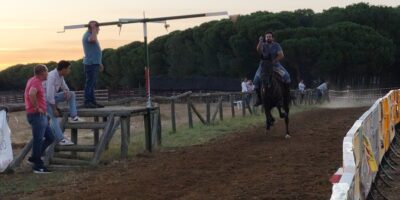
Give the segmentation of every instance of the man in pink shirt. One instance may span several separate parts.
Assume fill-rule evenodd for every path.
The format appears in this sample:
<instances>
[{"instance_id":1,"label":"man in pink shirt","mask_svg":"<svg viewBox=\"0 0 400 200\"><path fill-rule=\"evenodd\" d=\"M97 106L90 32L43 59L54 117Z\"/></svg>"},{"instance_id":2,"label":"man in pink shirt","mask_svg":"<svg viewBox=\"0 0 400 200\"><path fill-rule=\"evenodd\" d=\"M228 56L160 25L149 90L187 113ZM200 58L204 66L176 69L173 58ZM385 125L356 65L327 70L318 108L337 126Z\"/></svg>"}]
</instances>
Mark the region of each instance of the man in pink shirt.
<instances>
[{"instance_id":1,"label":"man in pink shirt","mask_svg":"<svg viewBox=\"0 0 400 200\"><path fill-rule=\"evenodd\" d=\"M32 154L28 161L29 163L33 164L33 172L42 174L43 173L48 173L52 172L45 167L43 162L41 158L44 152L49 145L54 141L54 137L50 128L46 114L46 97L42 82L46 80L48 75L48 68L44 65L37 65L34 69L34 76L28 80L25 90L24 96L28 122L31 125L33 138Z\"/></svg>"}]
</instances>

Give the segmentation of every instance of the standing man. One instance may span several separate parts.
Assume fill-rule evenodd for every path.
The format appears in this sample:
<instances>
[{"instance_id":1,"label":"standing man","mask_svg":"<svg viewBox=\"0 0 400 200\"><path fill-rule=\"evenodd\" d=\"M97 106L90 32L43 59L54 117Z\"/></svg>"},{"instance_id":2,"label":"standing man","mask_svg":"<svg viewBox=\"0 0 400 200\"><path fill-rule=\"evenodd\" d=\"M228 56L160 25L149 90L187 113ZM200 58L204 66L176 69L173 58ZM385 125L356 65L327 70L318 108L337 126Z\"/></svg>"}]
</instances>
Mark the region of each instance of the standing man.
<instances>
[{"instance_id":1,"label":"standing man","mask_svg":"<svg viewBox=\"0 0 400 200\"><path fill-rule=\"evenodd\" d=\"M54 131L55 138L58 142L59 145L73 145L73 143L64 136L60 127L57 117L62 117L57 108L57 103L67 101L69 106L70 114L70 122L76 122L83 121L77 116L76 99L75 92L69 90L68 86L65 82L64 77L70 73L70 69L71 63L67 61L62 60L57 64L57 68L49 72L47 81L46 82L46 93L47 107L47 111L51 119L51 126Z\"/></svg>"},{"instance_id":2,"label":"standing man","mask_svg":"<svg viewBox=\"0 0 400 200\"><path fill-rule=\"evenodd\" d=\"M306 87L303 80L301 80L298 85L298 88L301 100L300 98L300 104L302 104L304 98L305 92L305 87Z\"/></svg>"},{"instance_id":3,"label":"standing man","mask_svg":"<svg viewBox=\"0 0 400 200\"><path fill-rule=\"evenodd\" d=\"M82 40L84 52L85 55L83 61L85 72L86 82L85 80L84 105L87 108L99 108L104 107L96 102L95 95L95 90L97 78L99 71L103 71L104 67L102 63L102 52L98 41L99 25L97 21L90 21L88 24L88 28L87 32L83 36Z\"/></svg>"},{"instance_id":4,"label":"standing man","mask_svg":"<svg viewBox=\"0 0 400 200\"><path fill-rule=\"evenodd\" d=\"M29 79L26 85L24 96L26 112L27 112L27 118L30 125L31 125L33 138L32 153L31 157L28 158L28 162L33 164L33 173L48 173L52 172L45 167L43 162L41 158L44 153L46 149L54 140L52 132L50 128L46 114L46 103L45 92L43 87L42 82L46 80L48 75L48 68L44 65L37 65L34 69L34 77Z\"/></svg>"},{"instance_id":5,"label":"standing man","mask_svg":"<svg viewBox=\"0 0 400 200\"><path fill-rule=\"evenodd\" d=\"M247 85L247 78L242 78L241 86L241 90L243 94L244 93L248 92Z\"/></svg>"},{"instance_id":6,"label":"standing man","mask_svg":"<svg viewBox=\"0 0 400 200\"><path fill-rule=\"evenodd\" d=\"M261 86L260 76L262 67L264 61L268 61L272 62L273 66L273 71L278 73L282 78L283 82L284 82L286 87L289 87L290 82L291 82L289 73L287 71L281 64L280 62L284 57L283 51L279 43L275 42L274 41L272 32L269 31L265 33L265 42L263 36L259 37L259 42L256 49L259 54L261 54L261 60L258 68L255 75L253 83L254 83L254 88L257 94L257 100L253 106L257 106L261 105L261 94L260 90Z\"/></svg>"},{"instance_id":7,"label":"standing man","mask_svg":"<svg viewBox=\"0 0 400 200\"><path fill-rule=\"evenodd\" d=\"M317 102L321 103L322 98L325 97L327 97L323 99L328 99L329 101L328 90L328 86L329 82L327 81L325 82L324 82L316 88L317 92Z\"/></svg>"}]
</instances>

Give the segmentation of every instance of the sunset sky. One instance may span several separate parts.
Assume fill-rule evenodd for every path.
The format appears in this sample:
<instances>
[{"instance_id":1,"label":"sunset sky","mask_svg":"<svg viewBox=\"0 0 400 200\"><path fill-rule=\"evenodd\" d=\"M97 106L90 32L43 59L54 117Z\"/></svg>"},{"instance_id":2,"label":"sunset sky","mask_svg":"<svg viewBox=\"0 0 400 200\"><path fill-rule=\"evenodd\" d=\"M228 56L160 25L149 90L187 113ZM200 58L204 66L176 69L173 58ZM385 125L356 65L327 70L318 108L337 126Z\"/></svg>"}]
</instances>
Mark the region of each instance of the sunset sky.
<instances>
[{"instance_id":1,"label":"sunset sky","mask_svg":"<svg viewBox=\"0 0 400 200\"><path fill-rule=\"evenodd\" d=\"M180 0L104 0L86 0L82 1L74 0L65 1L55 0L38 0L32 1L24 0L2 0L0 10L0 70L12 65L22 63L57 61L61 59L78 59L82 57L81 37L85 30L72 30L62 34L58 33L65 25L81 24L93 19L100 21L115 21L121 18L142 18L144 10L147 17L157 17L192 14L210 12L227 11L231 14L248 14L256 11L265 10L273 12L286 11L292 11L298 9L311 8L317 13L334 6L342 7L361 1L343 0L232 0L201 0L196 1ZM101 28L99 38L102 48L115 48L133 41L143 41L143 30L141 24L123 26L120 36L118 28L113 26ZM223 18L221 17L202 18L169 21L170 26L169 31L180 30L199 25L203 22ZM149 40L168 33L161 24L149 24ZM370 0L365 2L375 5L398 6L400 0Z\"/></svg>"}]
</instances>

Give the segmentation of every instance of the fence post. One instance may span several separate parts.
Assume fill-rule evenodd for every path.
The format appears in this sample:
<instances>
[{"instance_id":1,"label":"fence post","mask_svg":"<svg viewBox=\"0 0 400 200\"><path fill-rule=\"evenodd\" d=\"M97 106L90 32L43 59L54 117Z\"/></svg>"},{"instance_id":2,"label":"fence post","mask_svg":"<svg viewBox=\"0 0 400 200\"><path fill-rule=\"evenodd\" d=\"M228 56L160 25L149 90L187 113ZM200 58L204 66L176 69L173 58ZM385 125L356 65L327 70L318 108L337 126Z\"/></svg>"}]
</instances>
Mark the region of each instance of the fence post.
<instances>
[{"instance_id":1,"label":"fence post","mask_svg":"<svg viewBox=\"0 0 400 200\"><path fill-rule=\"evenodd\" d=\"M218 107L219 105L219 110L220 120L223 121L223 104L222 104L224 96L221 96L220 99L219 103Z\"/></svg>"},{"instance_id":2,"label":"fence post","mask_svg":"<svg viewBox=\"0 0 400 200\"><path fill-rule=\"evenodd\" d=\"M234 101L232 93L231 95L230 93L229 98L230 104L232 116L233 119L235 116Z\"/></svg>"},{"instance_id":3,"label":"fence post","mask_svg":"<svg viewBox=\"0 0 400 200\"><path fill-rule=\"evenodd\" d=\"M241 94L242 100L242 116L245 116L246 114L246 103L245 94L243 93Z\"/></svg>"},{"instance_id":4,"label":"fence post","mask_svg":"<svg viewBox=\"0 0 400 200\"><path fill-rule=\"evenodd\" d=\"M148 152L152 152L152 136L151 117L151 109L149 108L147 108L147 113L145 114L144 115L145 134L145 145L146 149Z\"/></svg>"},{"instance_id":5,"label":"fence post","mask_svg":"<svg viewBox=\"0 0 400 200\"><path fill-rule=\"evenodd\" d=\"M172 132L174 132L175 134L176 130L176 122L175 107L175 99L171 99L171 118L172 128Z\"/></svg>"},{"instance_id":6,"label":"fence post","mask_svg":"<svg viewBox=\"0 0 400 200\"><path fill-rule=\"evenodd\" d=\"M94 129L94 145L97 145L99 141L99 130L98 129ZM94 121L97 122L99 122L99 117L94 117Z\"/></svg>"},{"instance_id":7,"label":"fence post","mask_svg":"<svg viewBox=\"0 0 400 200\"><path fill-rule=\"evenodd\" d=\"M162 133L161 118L161 112L159 107L157 110L158 118L157 127L158 125L157 130L157 139L158 145L159 147L162 143Z\"/></svg>"},{"instance_id":8,"label":"fence post","mask_svg":"<svg viewBox=\"0 0 400 200\"><path fill-rule=\"evenodd\" d=\"M187 104L188 114L188 118L189 128L193 128L193 121L192 117L191 104L191 98L189 95L187 98Z\"/></svg>"},{"instance_id":9,"label":"fence post","mask_svg":"<svg viewBox=\"0 0 400 200\"><path fill-rule=\"evenodd\" d=\"M71 140L76 146L78 143L78 129L74 128L72 129L71 130ZM77 156L77 152L73 151L75 152L71 152L71 155L75 157Z\"/></svg>"},{"instance_id":10,"label":"fence post","mask_svg":"<svg viewBox=\"0 0 400 200\"><path fill-rule=\"evenodd\" d=\"M207 124L209 125L211 124L210 117L211 116L210 109L210 98L208 97L206 97L206 116Z\"/></svg>"},{"instance_id":11,"label":"fence post","mask_svg":"<svg viewBox=\"0 0 400 200\"><path fill-rule=\"evenodd\" d=\"M129 128L130 130L129 121L129 117L125 116L121 116L120 118L121 124L121 159L125 159L128 157L128 153L129 137Z\"/></svg>"}]
</instances>

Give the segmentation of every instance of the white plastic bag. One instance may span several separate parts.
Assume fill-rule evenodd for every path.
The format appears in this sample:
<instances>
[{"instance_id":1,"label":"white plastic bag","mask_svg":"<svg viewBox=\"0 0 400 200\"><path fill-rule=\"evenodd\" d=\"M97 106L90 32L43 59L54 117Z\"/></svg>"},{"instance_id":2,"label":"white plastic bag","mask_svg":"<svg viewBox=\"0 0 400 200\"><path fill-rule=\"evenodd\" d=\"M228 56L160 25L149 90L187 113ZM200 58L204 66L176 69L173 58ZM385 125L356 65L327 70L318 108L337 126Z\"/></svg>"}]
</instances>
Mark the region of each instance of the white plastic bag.
<instances>
[{"instance_id":1,"label":"white plastic bag","mask_svg":"<svg viewBox=\"0 0 400 200\"><path fill-rule=\"evenodd\" d=\"M7 120L7 115L6 111L2 110L1 112L0 110L0 173L7 169L8 165L12 162L13 158L13 153L11 144L11 140L10 136L11 132L8 125Z\"/></svg>"}]
</instances>

